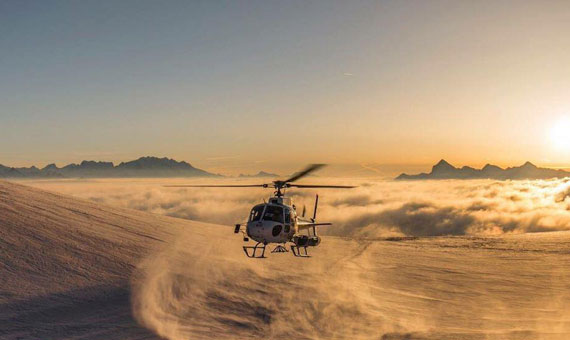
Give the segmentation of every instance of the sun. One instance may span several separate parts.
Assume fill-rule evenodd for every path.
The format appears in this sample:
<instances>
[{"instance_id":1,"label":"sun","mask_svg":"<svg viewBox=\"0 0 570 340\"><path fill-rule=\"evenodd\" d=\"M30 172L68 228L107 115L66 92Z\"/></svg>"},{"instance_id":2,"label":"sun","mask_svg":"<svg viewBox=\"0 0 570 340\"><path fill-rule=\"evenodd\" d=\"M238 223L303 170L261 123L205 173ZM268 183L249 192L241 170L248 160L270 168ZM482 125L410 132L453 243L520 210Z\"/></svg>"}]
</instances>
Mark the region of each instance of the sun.
<instances>
[{"instance_id":1,"label":"sun","mask_svg":"<svg viewBox=\"0 0 570 340\"><path fill-rule=\"evenodd\" d=\"M550 137L553 147L559 150L570 151L570 119L566 117L561 119L551 128L550 133Z\"/></svg>"}]
</instances>

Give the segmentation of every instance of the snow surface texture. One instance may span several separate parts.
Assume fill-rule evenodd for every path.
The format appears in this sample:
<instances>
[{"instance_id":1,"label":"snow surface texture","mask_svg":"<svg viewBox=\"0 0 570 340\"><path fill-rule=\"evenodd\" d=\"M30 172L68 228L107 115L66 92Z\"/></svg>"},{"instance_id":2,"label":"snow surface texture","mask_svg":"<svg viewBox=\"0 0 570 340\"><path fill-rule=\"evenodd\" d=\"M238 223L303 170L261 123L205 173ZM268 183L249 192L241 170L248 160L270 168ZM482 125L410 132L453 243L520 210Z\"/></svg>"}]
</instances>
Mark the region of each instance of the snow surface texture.
<instances>
[{"instance_id":1,"label":"snow surface texture","mask_svg":"<svg viewBox=\"0 0 570 340\"><path fill-rule=\"evenodd\" d=\"M297 259L289 254L270 254L267 260L247 260L241 251L241 238L233 234L231 228L177 219L85 201L5 182L0 182L0 338L5 339L196 339L293 338L328 339L566 339L570 337L570 238L569 232L559 232L477 237L473 236L437 237L393 237L370 239L327 236L309 259Z\"/></svg>"}]
</instances>

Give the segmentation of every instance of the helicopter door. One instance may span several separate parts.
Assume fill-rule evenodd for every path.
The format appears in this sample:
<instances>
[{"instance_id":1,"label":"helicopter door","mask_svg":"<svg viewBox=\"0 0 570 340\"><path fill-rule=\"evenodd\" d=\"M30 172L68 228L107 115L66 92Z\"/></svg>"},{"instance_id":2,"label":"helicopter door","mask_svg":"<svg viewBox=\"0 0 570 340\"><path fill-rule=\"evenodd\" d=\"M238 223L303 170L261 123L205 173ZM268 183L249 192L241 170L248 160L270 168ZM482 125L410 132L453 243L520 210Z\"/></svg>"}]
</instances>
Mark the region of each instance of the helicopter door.
<instances>
[{"instance_id":1,"label":"helicopter door","mask_svg":"<svg viewBox=\"0 0 570 340\"><path fill-rule=\"evenodd\" d=\"M289 208L285 208L285 213L284 211L285 218L284 234L289 234L291 226L291 212Z\"/></svg>"}]
</instances>

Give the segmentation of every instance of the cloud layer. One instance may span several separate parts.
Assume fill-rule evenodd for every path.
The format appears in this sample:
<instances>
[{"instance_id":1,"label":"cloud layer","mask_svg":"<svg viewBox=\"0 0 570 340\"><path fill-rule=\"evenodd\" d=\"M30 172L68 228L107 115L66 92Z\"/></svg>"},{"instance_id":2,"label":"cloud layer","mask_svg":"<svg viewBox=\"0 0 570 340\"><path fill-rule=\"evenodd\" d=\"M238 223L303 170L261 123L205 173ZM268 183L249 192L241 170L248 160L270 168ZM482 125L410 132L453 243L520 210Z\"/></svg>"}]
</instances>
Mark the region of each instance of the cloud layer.
<instances>
[{"instance_id":1,"label":"cloud layer","mask_svg":"<svg viewBox=\"0 0 570 340\"><path fill-rule=\"evenodd\" d=\"M358 188L347 190L319 190L320 197L318 217L322 220L331 221L334 225L328 229L322 228L324 234L353 237L367 237L463 235L494 234L570 230L570 179L522 181L492 181L488 180L403 182L385 181L373 181L363 182L359 179L341 181L342 183L359 184ZM135 209L182 218L229 225L244 221L251 207L269 197L270 191L266 189L180 188L164 188L162 184L180 183L180 180L90 180L86 181L38 181L26 183L39 187L72 195L106 204ZM293 191L289 192L300 212L305 204L308 215L312 215L315 190ZM319 179L323 184L334 180Z\"/></svg>"}]
</instances>

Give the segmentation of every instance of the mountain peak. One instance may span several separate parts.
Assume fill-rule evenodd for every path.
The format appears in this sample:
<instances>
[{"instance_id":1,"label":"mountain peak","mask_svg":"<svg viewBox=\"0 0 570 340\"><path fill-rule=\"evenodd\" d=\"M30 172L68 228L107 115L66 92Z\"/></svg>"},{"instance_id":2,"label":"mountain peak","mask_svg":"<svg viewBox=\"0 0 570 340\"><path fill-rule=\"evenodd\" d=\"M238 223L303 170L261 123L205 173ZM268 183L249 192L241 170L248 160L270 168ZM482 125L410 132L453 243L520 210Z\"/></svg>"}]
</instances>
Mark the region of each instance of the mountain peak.
<instances>
[{"instance_id":1,"label":"mountain peak","mask_svg":"<svg viewBox=\"0 0 570 340\"><path fill-rule=\"evenodd\" d=\"M446 172L456 170L456 168L449 163L443 159L441 159L437 164L432 167L432 173L439 172Z\"/></svg>"},{"instance_id":2,"label":"mountain peak","mask_svg":"<svg viewBox=\"0 0 570 340\"><path fill-rule=\"evenodd\" d=\"M487 163L482 169L482 171L487 173L490 172L499 172L503 170L503 169L498 166L491 164Z\"/></svg>"},{"instance_id":3,"label":"mountain peak","mask_svg":"<svg viewBox=\"0 0 570 340\"><path fill-rule=\"evenodd\" d=\"M166 157L161 158L152 156L144 156L132 161L120 163L118 167L121 168L126 168L139 169L143 168L148 169L159 168L182 169L194 169L190 164L184 161L179 162L173 159L170 159Z\"/></svg>"},{"instance_id":4,"label":"mountain peak","mask_svg":"<svg viewBox=\"0 0 570 340\"><path fill-rule=\"evenodd\" d=\"M484 169L497 168L501 168L496 165L494 165L492 164L488 163L481 169L486 170Z\"/></svg>"},{"instance_id":5,"label":"mountain peak","mask_svg":"<svg viewBox=\"0 0 570 340\"><path fill-rule=\"evenodd\" d=\"M56 170L58 169L56 165L54 164L56 163L52 163L47 165L41 170Z\"/></svg>"},{"instance_id":6,"label":"mountain peak","mask_svg":"<svg viewBox=\"0 0 570 340\"><path fill-rule=\"evenodd\" d=\"M521 167L526 168L536 168L538 167L529 161L525 162Z\"/></svg>"}]
</instances>

